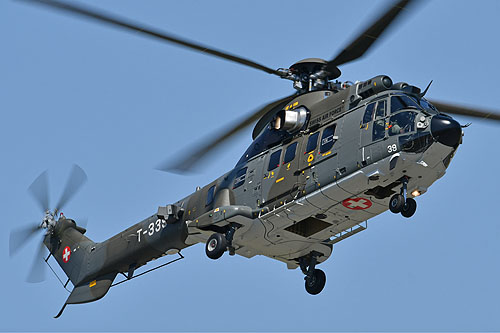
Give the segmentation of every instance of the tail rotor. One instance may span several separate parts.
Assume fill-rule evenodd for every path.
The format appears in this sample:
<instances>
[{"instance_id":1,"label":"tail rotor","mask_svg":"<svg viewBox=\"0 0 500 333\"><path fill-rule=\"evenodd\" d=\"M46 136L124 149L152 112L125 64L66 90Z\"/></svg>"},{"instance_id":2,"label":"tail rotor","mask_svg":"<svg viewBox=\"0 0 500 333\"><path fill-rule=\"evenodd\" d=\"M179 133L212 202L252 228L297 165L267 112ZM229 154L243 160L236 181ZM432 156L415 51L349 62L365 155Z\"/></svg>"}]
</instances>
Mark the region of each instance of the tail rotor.
<instances>
[{"instance_id":1,"label":"tail rotor","mask_svg":"<svg viewBox=\"0 0 500 333\"><path fill-rule=\"evenodd\" d=\"M52 233L57 223L57 213L61 211L66 204L71 200L87 181L87 177L82 168L75 164L73 166L61 196L54 210L50 211L48 171L42 172L27 189L41 209L44 215L41 223L34 223L13 229L10 234L9 243L9 256L13 256L28 243L31 238L45 230L45 233L39 243L37 251L26 282L34 283L43 281L45 274L44 256L45 250L44 240L46 236ZM84 223L86 224L86 218Z\"/></svg>"}]
</instances>

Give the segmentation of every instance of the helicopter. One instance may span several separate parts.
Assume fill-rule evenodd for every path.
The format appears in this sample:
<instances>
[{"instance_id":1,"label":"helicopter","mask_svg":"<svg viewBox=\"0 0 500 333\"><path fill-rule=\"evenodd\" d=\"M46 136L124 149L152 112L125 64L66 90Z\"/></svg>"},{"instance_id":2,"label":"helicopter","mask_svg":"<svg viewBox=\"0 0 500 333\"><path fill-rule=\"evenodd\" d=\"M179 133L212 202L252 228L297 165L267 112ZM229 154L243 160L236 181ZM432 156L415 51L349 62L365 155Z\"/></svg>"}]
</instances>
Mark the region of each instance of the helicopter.
<instances>
[{"instance_id":1,"label":"helicopter","mask_svg":"<svg viewBox=\"0 0 500 333\"><path fill-rule=\"evenodd\" d=\"M85 230L63 216L56 220L61 204L52 211L44 204L45 216L40 228L47 230L45 245L67 273L75 288L65 304L88 302L104 296L117 274L125 272L128 278L134 277L134 270L156 257L201 242L206 243L206 254L216 260L226 252L248 257L263 255L285 262L289 268L300 268L304 272L307 291L313 295L322 291L327 277L316 266L330 257L333 244L365 229L361 223L387 210L410 218L416 210L416 202L413 198L426 192L432 183L443 175L461 142L462 132L461 125L445 114L461 114L498 120L498 115L426 100L420 89L405 83L393 83L390 77L384 75L354 83L333 81L340 75L339 66L361 56L370 46L378 29L382 31L410 1L401 1L393 6L366 32L331 61L304 59L285 69L272 70L248 61L202 47L197 49L251 66L293 82L296 93L268 104L238 127L258 121L253 133L254 141L231 171L182 200L158 209L157 213L105 242L96 244L84 237ZM109 261L88 271L79 270L82 261L109 256ZM210 147L231 137L232 133L228 132L204 146L193 157L200 158L210 151ZM76 6L49 1L44 3L89 16L92 12ZM69 183L85 178L80 168L75 167ZM191 159L175 165L173 169L183 171L185 166L194 164ZM31 187L34 194L44 181L43 174ZM131 252L124 251L117 240L125 238ZM94 18L112 20L95 13ZM197 45L183 45L196 49Z\"/></svg>"}]
</instances>

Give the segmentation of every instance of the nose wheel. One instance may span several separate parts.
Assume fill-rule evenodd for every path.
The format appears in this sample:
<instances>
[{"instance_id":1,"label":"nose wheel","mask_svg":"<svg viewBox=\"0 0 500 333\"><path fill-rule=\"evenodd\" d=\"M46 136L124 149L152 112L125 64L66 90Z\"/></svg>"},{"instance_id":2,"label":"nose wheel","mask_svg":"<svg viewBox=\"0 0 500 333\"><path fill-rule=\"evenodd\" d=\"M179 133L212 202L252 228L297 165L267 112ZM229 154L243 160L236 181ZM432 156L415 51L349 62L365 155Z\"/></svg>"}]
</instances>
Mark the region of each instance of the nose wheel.
<instances>
[{"instance_id":1,"label":"nose wheel","mask_svg":"<svg viewBox=\"0 0 500 333\"><path fill-rule=\"evenodd\" d=\"M401 213L401 215L407 218L413 216L416 211L417 205L416 201L412 198L406 198L407 190L408 178L404 177L402 180L402 186L400 194L396 194L392 196L389 203L389 207L390 211L396 214Z\"/></svg>"},{"instance_id":2,"label":"nose wheel","mask_svg":"<svg viewBox=\"0 0 500 333\"><path fill-rule=\"evenodd\" d=\"M401 210L401 215L407 218L413 216L416 211L417 205L416 201L412 198L407 198Z\"/></svg>"},{"instance_id":3,"label":"nose wheel","mask_svg":"<svg viewBox=\"0 0 500 333\"><path fill-rule=\"evenodd\" d=\"M299 259L300 267L302 271L306 276L304 277L305 283L305 288L308 293L312 295L316 295L320 293L323 289L326 283L326 274L321 270L315 268L317 261L317 257L321 255L321 254L314 252L310 253L310 254Z\"/></svg>"},{"instance_id":4,"label":"nose wheel","mask_svg":"<svg viewBox=\"0 0 500 333\"><path fill-rule=\"evenodd\" d=\"M322 270L318 269L314 269L311 277L306 277L305 280L305 288L308 293L312 295L316 295L320 293L323 289L326 283L326 275Z\"/></svg>"},{"instance_id":5,"label":"nose wheel","mask_svg":"<svg viewBox=\"0 0 500 333\"><path fill-rule=\"evenodd\" d=\"M399 194L396 194L392 196L390 200L389 207L390 211L396 214L401 212L403 207L405 204L405 199L403 195Z\"/></svg>"}]
</instances>

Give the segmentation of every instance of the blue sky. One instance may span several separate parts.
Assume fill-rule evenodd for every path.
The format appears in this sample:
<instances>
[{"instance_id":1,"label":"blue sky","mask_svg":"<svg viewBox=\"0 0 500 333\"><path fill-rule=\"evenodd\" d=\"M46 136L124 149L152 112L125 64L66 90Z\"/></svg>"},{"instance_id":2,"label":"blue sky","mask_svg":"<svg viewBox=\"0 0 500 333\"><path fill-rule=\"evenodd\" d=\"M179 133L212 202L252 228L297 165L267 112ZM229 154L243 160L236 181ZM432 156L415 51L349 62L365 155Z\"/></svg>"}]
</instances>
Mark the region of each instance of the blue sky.
<instances>
[{"instance_id":1,"label":"blue sky","mask_svg":"<svg viewBox=\"0 0 500 333\"><path fill-rule=\"evenodd\" d=\"M67 217L89 216L88 237L100 242L155 212L158 206L180 199L231 168L250 143L250 129L213 156L200 175L180 176L152 170L161 161L189 156L189 145L218 130L259 106L293 92L290 83L255 70L83 20L12 1L0 1L0 34L3 46L0 58L0 146L4 157L0 169L0 196L3 230L0 253L3 264L0 330L93 331L213 331L374 331L500 330L500 243L499 202L498 197L499 125L479 120L456 117L462 123L472 122L446 175L418 199L418 211L410 221L388 212L369 221L367 230L336 245L332 257L320 267L327 273L327 286L319 296L309 296L304 290L302 272L287 270L285 265L264 257L250 259L225 256L217 262L207 259L202 244L183 250L186 260L111 289L107 296L98 302L68 307L61 319L53 320L68 295L49 273L45 282L33 285L24 282L36 247L34 239L13 259L7 255L10 228L41 220L41 214L25 190L43 170L50 169L52 202L57 200L72 163L78 163L87 173L90 182L64 210ZM250 2L210 1L94 1L89 4L238 55L242 55L273 68L286 67L306 57L332 58L388 1L255 1ZM417 7L363 59L341 67L344 80L365 80L382 73L424 88L433 79L428 98L498 109L498 44L500 1L428 1Z\"/></svg>"}]
</instances>

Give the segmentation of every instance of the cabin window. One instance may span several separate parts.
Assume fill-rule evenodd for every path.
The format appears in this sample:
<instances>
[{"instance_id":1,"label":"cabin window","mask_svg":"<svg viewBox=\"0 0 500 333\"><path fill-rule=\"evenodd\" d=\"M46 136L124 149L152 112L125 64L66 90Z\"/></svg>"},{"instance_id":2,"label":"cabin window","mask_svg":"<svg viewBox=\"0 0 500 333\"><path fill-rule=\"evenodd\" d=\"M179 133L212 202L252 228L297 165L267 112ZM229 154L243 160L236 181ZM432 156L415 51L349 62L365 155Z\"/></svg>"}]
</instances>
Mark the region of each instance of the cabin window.
<instances>
[{"instance_id":1,"label":"cabin window","mask_svg":"<svg viewBox=\"0 0 500 333\"><path fill-rule=\"evenodd\" d=\"M376 111L375 117L376 119L378 118L385 117L386 109L386 100L380 100L379 102L378 100Z\"/></svg>"},{"instance_id":2,"label":"cabin window","mask_svg":"<svg viewBox=\"0 0 500 333\"><path fill-rule=\"evenodd\" d=\"M240 186L244 184L246 175L247 167L244 168L239 170L236 175L234 183L233 189L235 189Z\"/></svg>"},{"instance_id":3,"label":"cabin window","mask_svg":"<svg viewBox=\"0 0 500 333\"><path fill-rule=\"evenodd\" d=\"M280 163L281 151L281 149L272 153L269 160L268 171L274 170L275 168L279 167Z\"/></svg>"},{"instance_id":4,"label":"cabin window","mask_svg":"<svg viewBox=\"0 0 500 333\"><path fill-rule=\"evenodd\" d=\"M313 151L317 148L317 143L319 135L319 132L317 132L313 134L309 136L309 137L305 153L309 153Z\"/></svg>"},{"instance_id":5,"label":"cabin window","mask_svg":"<svg viewBox=\"0 0 500 333\"><path fill-rule=\"evenodd\" d=\"M375 103L370 103L366 108L366 110L363 119L363 123L361 124L366 124L370 122L373 118L373 116L375 108Z\"/></svg>"},{"instance_id":6,"label":"cabin window","mask_svg":"<svg viewBox=\"0 0 500 333\"><path fill-rule=\"evenodd\" d=\"M336 126L336 124L333 125L328 127L323 130L322 139L321 137L320 153L324 153L330 150L332 147L335 141L334 134Z\"/></svg>"},{"instance_id":7,"label":"cabin window","mask_svg":"<svg viewBox=\"0 0 500 333\"><path fill-rule=\"evenodd\" d=\"M294 159L296 154L296 149L298 144L296 141L288 146L285 152L283 164L285 164L289 163Z\"/></svg>"},{"instance_id":8,"label":"cabin window","mask_svg":"<svg viewBox=\"0 0 500 333\"><path fill-rule=\"evenodd\" d=\"M205 206L208 206L212 204L214 199L215 190L216 186L214 185L210 187L207 193L206 204Z\"/></svg>"}]
</instances>

